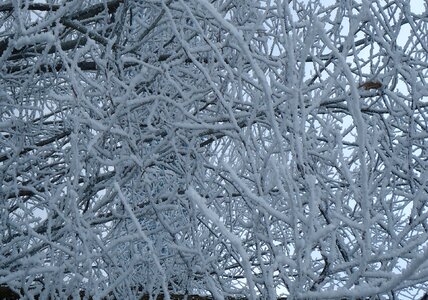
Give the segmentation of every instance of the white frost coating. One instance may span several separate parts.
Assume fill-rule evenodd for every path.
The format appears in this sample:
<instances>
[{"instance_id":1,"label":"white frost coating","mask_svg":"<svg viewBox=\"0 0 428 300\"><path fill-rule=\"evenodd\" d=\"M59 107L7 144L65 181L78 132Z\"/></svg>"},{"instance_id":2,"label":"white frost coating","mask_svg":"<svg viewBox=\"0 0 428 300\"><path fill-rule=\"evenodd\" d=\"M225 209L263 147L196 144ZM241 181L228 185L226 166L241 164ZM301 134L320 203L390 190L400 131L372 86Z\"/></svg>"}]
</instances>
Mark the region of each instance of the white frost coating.
<instances>
[{"instance_id":1,"label":"white frost coating","mask_svg":"<svg viewBox=\"0 0 428 300\"><path fill-rule=\"evenodd\" d=\"M218 290L213 279L209 276L207 279L207 283L210 290L214 299L219 300L223 300L225 299L223 295Z\"/></svg>"},{"instance_id":2,"label":"white frost coating","mask_svg":"<svg viewBox=\"0 0 428 300\"><path fill-rule=\"evenodd\" d=\"M7 129L11 127L13 123L12 121L2 121L4 122L0 122L0 129Z\"/></svg>"},{"instance_id":3,"label":"white frost coating","mask_svg":"<svg viewBox=\"0 0 428 300\"><path fill-rule=\"evenodd\" d=\"M256 195L251 191L243 181L239 178L235 172L231 167L224 163L223 165L225 169L229 172L235 183L239 185L240 188L244 191L244 195L249 197L250 199L256 203L256 206L260 207L261 210L265 210L266 211L273 216L277 217L278 219L291 224L291 219L280 212L271 207L263 198Z\"/></svg>"},{"instance_id":4,"label":"white frost coating","mask_svg":"<svg viewBox=\"0 0 428 300\"><path fill-rule=\"evenodd\" d=\"M193 187L189 187L186 193L191 200L196 204L206 217L212 221L219 229L221 232L238 252L241 257L241 262L243 266L245 273L246 279L249 286L250 298L254 300L257 299L255 292L255 284L252 277L253 277L249 260L249 258L241 242L240 238L235 235L228 230L215 212L206 206L205 200L197 193Z\"/></svg>"},{"instance_id":5,"label":"white frost coating","mask_svg":"<svg viewBox=\"0 0 428 300\"><path fill-rule=\"evenodd\" d=\"M171 298L182 297L188 292L224 300L250 295L245 277L253 278L257 298L274 299L278 297L325 299L374 297L419 300L428 288L428 263L417 265L428 239L427 185L427 69L426 17L413 13L407 0L390 1L382 7L373 1L338 1L327 7L320 1L194 0L140 1L131 7L127 1L74 1L61 4L15 0L0 4L0 67L0 200L0 278L16 291L24 287L23 298L79 298L79 289L84 289L87 297L130 299L164 293L166 284ZM185 188L193 186L207 203L190 200Z\"/></svg>"},{"instance_id":6,"label":"white frost coating","mask_svg":"<svg viewBox=\"0 0 428 300\"><path fill-rule=\"evenodd\" d=\"M144 232L138 220L129 204L118 183L114 181L114 187L116 190L120 199L131 219L136 227L138 232L143 240L146 242L152 256L155 262L156 267L162 276L162 283L161 281L163 292L164 290L164 295L165 299L169 300L170 298L166 281L165 271L163 270L156 252L153 246L153 242L151 240ZM100 299L106 296L109 292L109 290L105 290L107 291L103 291L102 295L97 295ZM127 277L123 277L123 279L125 278Z\"/></svg>"},{"instance_id":7,"label":"white frost coating","mask_svg":"<svg viewBox=\"0 0 428 300\"><path fill-rule=\"evenodd\" d=\"M26 46L44 43L52 44L55 43L55 37L51 32L47 32L45 33L41 33L35 34L31 36L23 36L17 39L14 43L14 47L18 50L19 50Z\"/></svg>"},{"instance_id":8,"label":"white frost coating","mask_svg":"<svg viewBox=\"0 0 428 300\"><path fill-rule=\"evenodd\" d=\"M245 41L242 33L237 30L235 26L226 21L212 5L212 4L205 0L198 1L207 8L210 13L220 23L232 33L237 40L239 46L242 50L246 56L250 63L258 79L261 84L266 97L265 101L268 111L269 119L273 128L273 130L277 138L280 139L281 136L275 116L274 111L272 104L272 91L264 73L258 64L253 57L248 45Z\"/></svg>"},{"instance_id":9,"label":"white frost coating","mask_svg":"<svg viewBox=\"0 0 428 300\"><path fill-rule=\"evenodd\" d=\"M343 289L339 289L336 291L328 291L322 293L323 299L332 299L349 298L364 297L368 297L390 291L397 287L401 283L415 274L422 264L428 260L428 247L426 247L421 255L413 259L413 260L400 275L391 275L385 283L378 287L374 287L366 284L357 286L351 290ZM300 299L306 299L316 297L320 294L316 292L308 292L301 295Z\"/></svg>"},{"instance_id":10,"label":"white frost coating","mask_svg":"<svg viewBox=\"0 0 428 300\"><path fill-rule=\"evenodd\" d=\"M319 30L319 33L322 40L332 52L335 58L339 61L339 65L350 84L350 97L346 97L347 104L352 115L355 123L358 135L357 137L358 149L358 155L360 162L360 174L359 183L361 187L359 196L360 198L362 211L364 219L365 242L365 246L363 250L363 257L366 262L369 258L369 250L371 241L369 227L371 222L370 217L370 206L368 194L368 174L365 156L367 127L362 115L360 107L360 97L357 86L355 83L354 77L347 63L345 58L333 44L323 30ZM322 24L318 19L315 26L318 28L323 28ZM351 30L349 35L353 36L353 32Z\"/></svg>"}]
</instances>

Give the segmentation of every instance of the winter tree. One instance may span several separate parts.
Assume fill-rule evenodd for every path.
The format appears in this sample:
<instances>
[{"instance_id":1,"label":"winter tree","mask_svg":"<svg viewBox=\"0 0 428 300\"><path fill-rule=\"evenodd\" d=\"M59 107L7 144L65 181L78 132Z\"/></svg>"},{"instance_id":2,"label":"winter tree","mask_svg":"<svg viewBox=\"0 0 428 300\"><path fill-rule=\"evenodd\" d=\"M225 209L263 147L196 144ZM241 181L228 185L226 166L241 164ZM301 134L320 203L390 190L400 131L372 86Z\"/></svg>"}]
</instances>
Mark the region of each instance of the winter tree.
<instances>
[{"instance_id":1,"label":"winter tree","mask_svg":"<svg viewBox=\"0 0 428 300\"><path fill-rule=\"evenodd\" d=\"M111 0L11 0L0 3L0 290L14 298L69 299L132 299L142 297L173 299L190 294L217 299L369 299L419 299L428 288L428 12L423 0L322 1L318 0Z\"/></svg>"}]
</instances>

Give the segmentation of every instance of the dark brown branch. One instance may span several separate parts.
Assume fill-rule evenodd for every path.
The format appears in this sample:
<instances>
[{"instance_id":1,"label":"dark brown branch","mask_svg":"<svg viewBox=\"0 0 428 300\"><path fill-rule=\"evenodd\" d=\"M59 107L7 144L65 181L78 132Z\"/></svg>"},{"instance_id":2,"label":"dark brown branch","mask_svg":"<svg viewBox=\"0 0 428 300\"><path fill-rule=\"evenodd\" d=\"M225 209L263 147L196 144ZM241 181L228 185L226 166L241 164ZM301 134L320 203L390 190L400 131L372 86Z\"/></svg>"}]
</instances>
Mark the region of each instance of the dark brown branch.
<instances>
[{"instance_id":1,"label":"dark brown branch","mask_svg":"<svg viewBox=\"0 0 428 300\"><path fill-rule=\"evenodd\" d=\"M106 3L107 4L102 3L94 5L88 8L68 16L61 18L61 22L66 26L88 35L88 36L105 46L107 44L107 40L99 35L99 34L88 30L84 27L73 20L84 20L95 16L102 12L107 8L107 12L111 14L115 12L123 0L114 0ZM40 3L33 3L28 6L28 10L51 11L55 11L59 9L60 5L55 5ZM0 41L0 56L2 55L9 45L9 37ZM8 60L15 60L24 58L26 56L21 51L13 50L13 57L8 58ZM9 11L13 10L12 2L0 5L0 12ZM31 50L37 53L41 53L45 48L45 46L40 46ZM55 48L53 47L47 52L50 53L55 52ZM65 47L70 49L75 47Z\"/></svg>"},{"instance_id":2,"label":"dark brown branch","mask_svg":"<svg viewBox=\"0 0 428 300\"><path fill-rule=\"evenodd\" d=\"M28 10L39 11L55 11L59 9L60 7L60 5L51 4L43 3L32 3L28 4ZM1 4L0 7L0 12L11 11L14 9L12 2L8 2L10 3ZM26 6L24 5L20 6L23 8Z\"/></svg>"},{"instance_id":3,"label":"dark brown branch","mask_svg":"<svg viewBox=\"0 0 428 300\"><path fill-rule=\"evenodd\" d=\"M209 296L205 296L192 294L188 295L180 294L170 294L170 300L181 300L185 299L192 300L212 300L213 298ZM17 300L21 298L20 295L15 292L7 286L0 286L0 299ZM84 289L79 292L80 299L94 299L90 296L86 296ZM246 297L233 297L229 296L224 298L227 300L246 300ZM151 299L149 294L145 294L138 299L142 300L146 300ZM159 300L164 300L165 298L163 294L160 294L154 299ZM109 295L107 299L117 299L113 295ZM285 300L288 298L282 297L278 297L277 300ZM35 299L39 299L40 297L39 295L35 295ZM71 296L66 299L71 300L73 299Z\"/></svg>"},{"instance_id":4,"label":"dark brown branch","mask_svg":"<svg viewBox=\"0 0 428 300\"><path fill-rule=\"evenodd\" d=\"M107 4L101 3L92 6L89 8L74 14L69 17L72 19L79 20L83 20L91 18L97 15L102 12L107 8L107 12L110 14L115 13L118 8L124 1L122 0L115 0L105 3Z\"/></svg>"},{"instance_id":5,"label":"dark brown branch","mask_svg":"<svg viewBox=\"0 0 428 300\"><path fill-rule=\"evenodd\" d=\"M110 14L115 12L121 3L123 3L123 0L115 0L105 3L101 3L94 5L79 12L75 13L70 16L71 19L81 20L88 19L97 15L102 12L107 8L108 13ZM44 3L29 3L27 9L33 11L57 11L61 6L59 5ZM0 12L12 11L14 7L13 6L12 1L8 3L2 4L0 6ZM22 9L26 6L22 5Z\"/></svg>"},{"instance_id":6,"label":"dark brown branch","mask_svg":"<svg viewBox=\"0 0 428 300\"><path fill-rule=\"evenodd\" d=\"M53 142L63 138L67 136L72 132L68 130L65 131L60 133L59 134L47 139L37 142L33 147L29 148L24 148L19 154L21 155L29 152L35 148L35 147L39 147L47 145ZM0 162L6 161L10 156L12 154L8 153L10 154L2 154L0 157Z\"/></svg>"},{"instance_id":7,"label":"dark brown branch","mask_svg":"<svg viewBox=\"0 0 428 300\"><path fill-rule=\"evenodd\" d=\"M18 51L16 50L12 52L13 54L6 60L10 61L14 61L22 59L28 57L32 57L36 55L34 54L40 54L45 50L46 46L44 45L37 45L39 46L28 49L24 54L22 51ZM75 47L77 46L81 46L87 43L87 37L82 37L77 39L73 40L66 41L62 43L61 44L61 48L64 52L65 51L77 48ZM52 47L48 50L47 54L51 54L57 51L56 47ZM12 70L15 69L15 72L20 70L23 68L17 67L12 67L11 71ZM2 49L0 44L0 57L2 53Z\"/></svg>"},{"instance_id":8,"label":"dark brown branch","mask_svg":"<svg viewBox=\"0 0 428 300\"><path fill-rule=\"evenodd\" d=\"M94 40L98 42L104 46L108 46L108 40L102 36L95 32L89 30L84 26L74 21L69 18L62 18L60 22L67 27L74 29L85 35L87 35Z\"/></svg>"}]
</instances>

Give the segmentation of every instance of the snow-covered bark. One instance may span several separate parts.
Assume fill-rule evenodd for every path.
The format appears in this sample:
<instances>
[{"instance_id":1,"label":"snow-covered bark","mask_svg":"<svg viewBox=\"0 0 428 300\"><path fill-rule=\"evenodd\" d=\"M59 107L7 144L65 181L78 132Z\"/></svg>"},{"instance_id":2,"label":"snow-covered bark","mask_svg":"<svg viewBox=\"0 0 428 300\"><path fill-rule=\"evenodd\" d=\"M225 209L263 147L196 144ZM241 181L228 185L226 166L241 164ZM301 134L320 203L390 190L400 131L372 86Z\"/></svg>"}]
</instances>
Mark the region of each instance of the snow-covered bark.
<instances>
[{"instance_id":1,"label":"snow-covered bark","mask_svg":"<svg viewBox=\"0 0 428 300\"><path fill-rule=\"evenodd\" d=\"M340 1L327 5L326 1L186 0L122 0L102 1L84 0L35 2L22 0L0 3L0 285L6 285L24 296L78 297L81 290L97 299L110 295L120 299L159 294L170 295L200 294L219 299L234 297L274 299L284 295L291 299L389 298L419 295L428 288L428 222L428 130L427 11L417 11L406 1Z\"/></svg>"}]
</instances>

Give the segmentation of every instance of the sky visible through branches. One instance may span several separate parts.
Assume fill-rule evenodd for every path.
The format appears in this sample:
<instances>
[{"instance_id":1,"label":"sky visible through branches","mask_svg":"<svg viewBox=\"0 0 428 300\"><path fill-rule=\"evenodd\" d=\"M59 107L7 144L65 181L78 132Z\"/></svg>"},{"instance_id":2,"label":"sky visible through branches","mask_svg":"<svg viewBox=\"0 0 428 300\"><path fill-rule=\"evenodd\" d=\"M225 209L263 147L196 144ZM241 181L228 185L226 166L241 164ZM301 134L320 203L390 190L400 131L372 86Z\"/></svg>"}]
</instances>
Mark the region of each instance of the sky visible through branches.
<instances>
[{"instance_id":1,"label":"sky visible through branches","mask_svg":"<svg viewBox=\"0 0 428 300\"><path fill-rule=\"evenodd\" d=\"M39 299L122 299L155 298L176 299L189 294L217 299L420 299L428 289L428 82L428 11L424 0L369 1L229 0L54 0L38 1L19 0L0 2L0 293L9 293L11 298Z\"/></svg>"}]
</instances>

